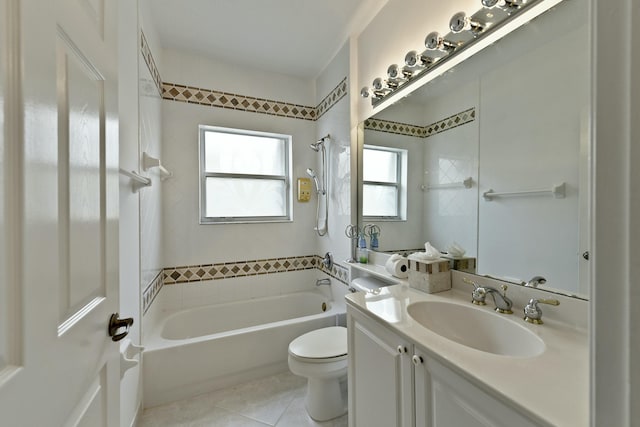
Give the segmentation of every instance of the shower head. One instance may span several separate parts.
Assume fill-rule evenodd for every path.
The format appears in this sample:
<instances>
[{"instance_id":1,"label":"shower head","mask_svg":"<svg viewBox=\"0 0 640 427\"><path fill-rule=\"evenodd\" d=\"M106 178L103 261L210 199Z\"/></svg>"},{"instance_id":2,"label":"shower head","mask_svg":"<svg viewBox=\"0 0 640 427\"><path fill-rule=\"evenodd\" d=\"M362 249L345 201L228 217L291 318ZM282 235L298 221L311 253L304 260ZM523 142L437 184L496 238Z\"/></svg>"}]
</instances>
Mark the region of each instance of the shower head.
<instances>
[{"instance_id":1,"label":"shower head","mask_svg":"<svg viewBox=\"0 0 640 427\"><path fill-rule=\"evenodd\" d=\"M314 170L310 168L308 168L307 167L306 172L314 181L316 187L316 191L319 192L320 190L319 183L318 179Z\"/></svg>"},{"instance_id":2,"label":"shower head","mask_svg":"<svg viewBox=\"0 0 640 427\"><path fill-rule=\"evenodd\" d=\"M316 152L318 152L323 145L326 139L327 139L331 136L329 134L324 137L323 137L314 143L312 143L310 144L310 148Z\"/></svg>"}]
</instances>

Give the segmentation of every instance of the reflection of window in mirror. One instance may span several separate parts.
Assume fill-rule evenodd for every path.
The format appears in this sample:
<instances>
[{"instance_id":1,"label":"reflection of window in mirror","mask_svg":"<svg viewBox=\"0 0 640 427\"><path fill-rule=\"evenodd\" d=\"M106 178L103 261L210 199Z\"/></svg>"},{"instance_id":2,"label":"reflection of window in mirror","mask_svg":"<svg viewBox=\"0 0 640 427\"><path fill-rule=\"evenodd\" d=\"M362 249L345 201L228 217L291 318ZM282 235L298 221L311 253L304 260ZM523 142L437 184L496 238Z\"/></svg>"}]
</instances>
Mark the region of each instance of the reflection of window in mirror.
<instances>
[{"instance_id":1,"label":"reflection of window in mirror","mask_svg":"<svg viewBox=\"0 0 640 427\"><path fill-rule=\"evenodd\" d=\"M371 146L365 145L363 151L363 195L362 199L363 207L362 211L364 219L375 220L406 220L406 214L407 150L378 146Z\"/></svg>"}]
</instances>

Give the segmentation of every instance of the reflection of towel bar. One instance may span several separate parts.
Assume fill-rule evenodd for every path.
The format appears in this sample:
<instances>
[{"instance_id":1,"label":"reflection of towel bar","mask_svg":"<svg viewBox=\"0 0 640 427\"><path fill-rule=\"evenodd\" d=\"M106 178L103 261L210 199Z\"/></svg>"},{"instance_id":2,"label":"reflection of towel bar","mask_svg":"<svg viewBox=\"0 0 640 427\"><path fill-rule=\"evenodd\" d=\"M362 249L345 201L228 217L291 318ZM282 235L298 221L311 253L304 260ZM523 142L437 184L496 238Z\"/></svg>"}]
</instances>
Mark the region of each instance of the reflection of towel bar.
<instances>
[{"instance_id":1,"label":"reflection of towel bar","mask_svg":"<svg viewBox=\"0 0 640 427\"><path fill-rule=\"evenodd\" d=\"M169 171L161 164L160 159L152 157L145 152L143 152L142 165L143 163L143 170L147 171L149 169L154 167L158 167L160 171L161 176L161 180L165 181L163 180L170 178L173 174Z\"/></svg>"},{"instance_id":2,"label":"reflection of towel bar","mask_svg":"<svg viewBox=\"0 0 640 427\"><path fill-rule=\"evenodd\" d=\"M494 192L492 188L483 193L483 197L486 201L490 201L496 197L523 196L549 195L553 195L555 198L565 198L565 183L561 183L560 185L555 186L548 190L547 189L527 190L522 191L500 192Z\"/></svg>"},{"instance_id":3,"label":"reflection of towel bar","mask_svg":"<svg viewBox=\"0 0 640 427\"><path fill-rule=\"evenodd\" d=\"M142 176L137 173L133 171L128 171L124 169L120 168L119 173L128 177L133 181L132 186L132 191L137 192L140 187L152 186L152 182L149 178Z\"/></svg>"},{"instance_id":4,"label":"reflection of towel bar","mask_svg":"<svg viewBox=\"0 0 640 427\"><path fill-rule=\"evenodd\" d=\"M473 181L470 176L462 181L450 183L433 185L422 186L422 190L434 190L441 189L462 188L467 188L467 189L472 187Z\"/></svg>"}]
</instances>

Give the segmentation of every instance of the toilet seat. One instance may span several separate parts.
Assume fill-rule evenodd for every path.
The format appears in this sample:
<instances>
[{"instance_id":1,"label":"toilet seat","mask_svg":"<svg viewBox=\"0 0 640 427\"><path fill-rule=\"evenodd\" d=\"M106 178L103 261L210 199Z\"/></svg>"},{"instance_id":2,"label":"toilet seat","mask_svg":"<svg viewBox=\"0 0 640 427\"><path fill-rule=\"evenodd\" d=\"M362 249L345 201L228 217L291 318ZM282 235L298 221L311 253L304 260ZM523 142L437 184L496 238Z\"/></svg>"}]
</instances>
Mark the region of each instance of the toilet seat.
<instances>
[{"instance_id":1,"label":"toilet seat","mask_svg":"<svg viewBox=\"0 0 640 427\"><path fill-rule=\"evenodd\" d=\"M319 329L306 333L291 341L288 351L290 355L298 359L305 360L317 363L325 361L332 362L347 358L347 330L345 327L337 326Z\"/></svg>"}]
</instances>

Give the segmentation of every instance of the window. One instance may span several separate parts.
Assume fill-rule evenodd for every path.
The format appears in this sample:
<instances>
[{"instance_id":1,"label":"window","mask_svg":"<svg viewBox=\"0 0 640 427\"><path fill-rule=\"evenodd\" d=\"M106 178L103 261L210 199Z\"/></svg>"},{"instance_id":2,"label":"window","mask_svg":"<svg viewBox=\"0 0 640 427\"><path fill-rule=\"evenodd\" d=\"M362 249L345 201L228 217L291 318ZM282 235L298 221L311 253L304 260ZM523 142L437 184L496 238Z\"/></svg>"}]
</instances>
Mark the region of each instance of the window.
<instances>
[{"instance_id":1,"label":"window","mask_svg":"<svg viewBox=\"0 0 640 427\"><path fill-rule=\"evenodd\" d=\"M291 136L205 126L200 126L200 223L256 222L268 222L291 221L291 190L290 179Z\"/></svg>"},{"instance_id":2,"label":"window","mask_svg":"<svg viewBox=\"0 0 640 427\"><path fill-rule=\"evenodd\" d=\"M370 219L377 219L400 220L405 219L406 205L406 185L402 184L406 182L406 172L407 151L388 147L370 146L365 145L363 151L363 217Z\"/></svg>"}]
</instances>

